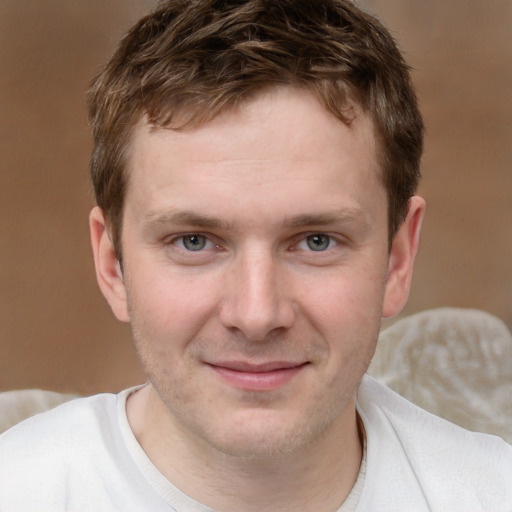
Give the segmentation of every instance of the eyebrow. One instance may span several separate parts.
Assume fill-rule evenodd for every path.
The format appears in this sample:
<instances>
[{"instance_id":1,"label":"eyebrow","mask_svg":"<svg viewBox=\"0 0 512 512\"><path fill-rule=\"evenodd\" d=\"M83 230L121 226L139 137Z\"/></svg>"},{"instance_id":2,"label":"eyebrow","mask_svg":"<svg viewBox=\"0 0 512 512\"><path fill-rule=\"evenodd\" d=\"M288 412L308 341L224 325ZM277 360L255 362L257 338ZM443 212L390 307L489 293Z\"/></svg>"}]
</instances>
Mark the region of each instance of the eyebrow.
<instances>
[{"instance_id":1,"label":"eyebrow","mask_svg":"<svg viewBox=\"0 0 512 512\"><path fill-rule=\"evenodd\" d=\"M312 226L325 226L337 224L355 224L366 230L370 227L370 223L363 211L355 208L346 208L342 209L318 214L303 214L289 218L282 224L286 227L297 228Z\"/></svg>"},{"instance_id":2,"label":"eyebrow","mask_svg":"<svg viewBox=\"0 0 512 512\"><path fill-rule=\"evenodd\" d=\"M191 211L184 210L186 211L173 211L161 213L149 213L143 220L143 224L145 228L155 227L159 225L180 224L209 229L220 229L229 230L233 228L232 224L224 220L207 216Z\"/></svg>"},{"instance_id":3,"label":"eyebrow","mask_svg":"<svg viewBox=\"0 0 512 512\"><path fill-rule=\"evenodd\" d=\"M317 214L302 214L285 219L282 224L283 228L295 229L315 226L319 227L338 224L353 224L366 230L371 226L363 211L355 208L344 208L344 209L325 212ZM144 228L151 228L168 225L177 224L191 226L206 229L220 229L228 231L233 231L236 229L233 223L221 218L207 216L193 211L183 210L185 211L172 211L160 213L156 212L147 214L143 220Z\"/></svg>"}]
</instances>

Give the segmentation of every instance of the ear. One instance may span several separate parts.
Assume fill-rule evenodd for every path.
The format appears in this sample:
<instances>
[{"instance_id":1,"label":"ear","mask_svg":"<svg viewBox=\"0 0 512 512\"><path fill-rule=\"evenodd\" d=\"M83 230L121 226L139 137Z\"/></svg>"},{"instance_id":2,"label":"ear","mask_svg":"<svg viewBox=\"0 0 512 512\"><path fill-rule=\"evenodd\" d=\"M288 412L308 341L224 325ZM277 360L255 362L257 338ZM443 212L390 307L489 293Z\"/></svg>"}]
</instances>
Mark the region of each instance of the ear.
<instances>
[{"instance_id":1,"label":"ear","mask_svg":"<svg viewBox=\"0 0 512 512\"><path fill-rule=\"evenodd\" d=\"M389 258L387 279L382 314L383 318L394 316L400 312L404 307L408 297L412 279L413 267L419 243L419 238L423 219L426 207L425 201L420 196L413 196L409 202L409 208L406 218L397 232L393 240Z\"/></svg>"},{"instance_id":2,"label":"ear","mask_svg":"<svg viewBox=\"0 0 512 512\"><path fill-rule=\"evenodd\" d=\"M97 280L100 288L103 294L110 306L114 314L120 321L127 322L130 320L127 304L126 288L120 264L115 252L102 210L98 207L94 207L91 212L89 218L90 234L95 266Z\"/></svg>"}]
</instances>

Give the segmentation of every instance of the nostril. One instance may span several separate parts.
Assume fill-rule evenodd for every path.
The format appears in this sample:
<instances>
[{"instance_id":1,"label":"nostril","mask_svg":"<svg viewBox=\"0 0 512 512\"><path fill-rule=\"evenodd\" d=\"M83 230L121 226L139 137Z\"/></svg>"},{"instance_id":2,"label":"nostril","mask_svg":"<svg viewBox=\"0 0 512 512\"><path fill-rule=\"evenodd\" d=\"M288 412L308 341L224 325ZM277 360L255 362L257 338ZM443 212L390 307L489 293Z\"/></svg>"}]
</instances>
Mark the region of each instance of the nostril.
<instances>
[{"instance_id":1,"label":"nostril","mask_svg":"<svg viewBox=\"0 0 512 512\"><path fill-rule=\"evenodd\" d=\"M247 339L255 341L261 341L268 340L269 336L280 336L293 325L295 314L291 305L281 304L273 304L272 307L264 307L260 306L247 307L240 303L225 305L221 310L220 319L223 326L232 331L240 331Z\"/></svg>"}]
</instances>

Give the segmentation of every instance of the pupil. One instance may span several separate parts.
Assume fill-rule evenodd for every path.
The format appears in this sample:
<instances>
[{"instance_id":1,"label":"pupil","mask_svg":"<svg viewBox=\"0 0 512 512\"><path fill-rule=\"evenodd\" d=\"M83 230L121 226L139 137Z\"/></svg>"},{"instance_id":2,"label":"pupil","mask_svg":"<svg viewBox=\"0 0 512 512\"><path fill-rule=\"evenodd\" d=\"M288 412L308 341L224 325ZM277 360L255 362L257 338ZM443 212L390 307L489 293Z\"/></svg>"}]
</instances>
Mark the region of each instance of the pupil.
<instances>
[{"instance_id":1,"label":"pupil","mask_svg":"<svg viewBox=\"0 0 512 512\"><path fill-rule=\"evenodd\" d=\"M200 235L190 235L185 237L183 242L185 247L189 250L192 251L196 251L200 250L204 248L206 243L205 237L204 237Z\"/></svg>"},{"instance_id":2,"label":"pupil","mask_svg":"<svg viewBox=\"0 0 512 512\"><path fill-rule=\"evenodd\" d=\"M329 237L326 235L318 234L316 235L312 235L307 238L307 242L310 249L316 251L321 251L327 249L329 245Z\"/></svg>"}]
</instances>

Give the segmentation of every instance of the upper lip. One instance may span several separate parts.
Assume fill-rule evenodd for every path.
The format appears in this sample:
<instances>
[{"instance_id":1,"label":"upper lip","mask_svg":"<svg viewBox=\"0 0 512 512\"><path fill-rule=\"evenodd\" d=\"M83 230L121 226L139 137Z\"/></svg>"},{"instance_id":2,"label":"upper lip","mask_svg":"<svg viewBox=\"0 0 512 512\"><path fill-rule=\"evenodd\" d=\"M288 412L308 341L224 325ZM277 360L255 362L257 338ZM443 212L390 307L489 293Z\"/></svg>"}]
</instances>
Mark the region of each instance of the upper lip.
<instances>
[{"instance_id":1,"label":"upper lip","mask_svg":"<svg viewBox=\"0 0 512 512\"><path fill-rule=\"evenodd\" d=\"M305 362L285 361L271 361L262 363L258 363L239 361L221 361L217 362L207 363L211 366L228 369L229 370L252 373L263 373L277 370L294 368L308 363Z\"/></svg>"}]
</instances>

